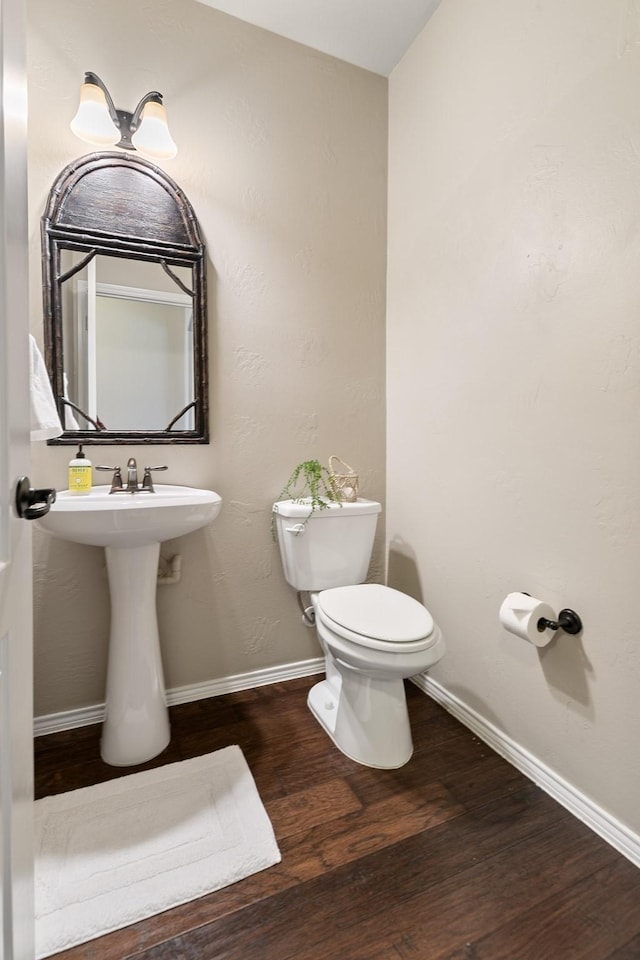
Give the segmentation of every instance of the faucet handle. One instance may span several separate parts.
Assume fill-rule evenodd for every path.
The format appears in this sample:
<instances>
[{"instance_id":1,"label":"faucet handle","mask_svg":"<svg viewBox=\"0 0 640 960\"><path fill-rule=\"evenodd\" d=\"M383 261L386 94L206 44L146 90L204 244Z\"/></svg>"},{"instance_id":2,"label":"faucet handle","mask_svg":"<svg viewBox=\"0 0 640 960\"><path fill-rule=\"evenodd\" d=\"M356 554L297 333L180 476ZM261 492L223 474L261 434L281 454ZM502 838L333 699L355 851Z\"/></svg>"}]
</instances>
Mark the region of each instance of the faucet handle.
<instances>
[{"instance_id":1,"label":"faucet handle","mask_svg":"<svg viewBox=\"0 0 640 960\"><path fill-rule=\"evenodd\" d=\"M152 471L164 471L168 470L168 466L164 465L160 465L158 466L145 466L144 471L143 480L141 489L150 492L154 492L152 476Z\"/></svg>"},{"instance_id":2,"label":"faucet handle","mask_svg":"<svg viewBox=\"0 0 640 960\"><path fill-rule=\"evenodd\" d=\"M99 471L106 471L113 472L110 493L121 491L123 488L121 470L120 466L114 466L98 465L95 469Z\"/></svg>"}]
</instances>

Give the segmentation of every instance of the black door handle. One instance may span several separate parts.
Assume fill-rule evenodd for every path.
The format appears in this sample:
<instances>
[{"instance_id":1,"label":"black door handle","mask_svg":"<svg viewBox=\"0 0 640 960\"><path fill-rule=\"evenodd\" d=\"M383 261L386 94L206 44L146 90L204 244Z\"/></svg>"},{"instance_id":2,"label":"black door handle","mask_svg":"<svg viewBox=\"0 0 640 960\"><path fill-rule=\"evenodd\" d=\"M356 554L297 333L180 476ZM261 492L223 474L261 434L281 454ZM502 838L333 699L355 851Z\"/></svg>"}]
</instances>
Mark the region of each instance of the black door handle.
<instances>
[{"instance_id":1,"label":"black door handle","mask_svg":"<svg viewBox=\"0 0 640 960\"><path fill-rule=\"evenodd\" d=\"M28 477L24 476L18 479L16 487L15 504L17 515L21 518L28 520L33 520L43 516L49 512L50 506L56 501L56 489L50 488L36 489L32 488Z\"/></svg>"}]
</instances>

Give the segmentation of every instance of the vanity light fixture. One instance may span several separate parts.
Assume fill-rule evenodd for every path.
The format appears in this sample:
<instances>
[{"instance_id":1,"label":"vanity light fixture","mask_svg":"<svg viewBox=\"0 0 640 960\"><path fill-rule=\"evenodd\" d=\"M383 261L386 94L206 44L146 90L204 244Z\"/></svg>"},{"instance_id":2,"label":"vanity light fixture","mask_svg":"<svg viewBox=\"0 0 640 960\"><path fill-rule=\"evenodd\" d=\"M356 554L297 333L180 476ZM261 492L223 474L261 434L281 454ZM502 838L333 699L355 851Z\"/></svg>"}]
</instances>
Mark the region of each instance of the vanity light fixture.
<instances>
[{"instance_id":1,"label":"vanity light fixture","mask_svg":"<svg viewBox=\"0 0 640 960\"><path fill-rule=\"evenodd\" d=\"M102 147L115 146L128 150L135 150L153 159L172 159L177 153L177 147L169 131L162 95L156 91L149 92L140 101L132 113L116 108L107 88L101 79L94 72L86 72L81 88L79 108L70 125L74 134L86 142Z\"/></svg>"}]
</instances>

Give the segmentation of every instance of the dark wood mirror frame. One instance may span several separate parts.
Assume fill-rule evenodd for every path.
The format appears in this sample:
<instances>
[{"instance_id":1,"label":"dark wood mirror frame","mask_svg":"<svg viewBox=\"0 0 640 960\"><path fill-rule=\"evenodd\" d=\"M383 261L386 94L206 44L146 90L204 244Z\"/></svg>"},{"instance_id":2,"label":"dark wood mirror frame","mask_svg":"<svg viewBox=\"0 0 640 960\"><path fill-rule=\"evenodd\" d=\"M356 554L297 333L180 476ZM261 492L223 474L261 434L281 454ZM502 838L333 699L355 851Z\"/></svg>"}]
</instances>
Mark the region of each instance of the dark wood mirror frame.
<instances>
[{"instance_id":1,"label":"dark wood mirror frame","mask_svg":"<svg viewBox=\"0 0 640 960\"><path fill-rule=\"evenodd\" d=\"M86 156L68 165L52 185L42 223L42 250L45 359L61 421L65 424L65 409L72 406L65 397L62 298L62 283L81 269L98 254L159 264L183 292L193 298L194 400L186 409L193 407L193 429L181 430L170 424L163 430L111 430L98 427L68 430L48 444L125 444L208 443L208 374L207 351L206 250L201 240L198 223L190 203L179 187L159 168L135 155L115 151ZM64 273L61 268L61 253L64 249L84 254L79 264ZM172 271L172 267L190 267L194 289L189 289ZM178 421L185 410L176 412Z\"/></svg>"}]
</instances>

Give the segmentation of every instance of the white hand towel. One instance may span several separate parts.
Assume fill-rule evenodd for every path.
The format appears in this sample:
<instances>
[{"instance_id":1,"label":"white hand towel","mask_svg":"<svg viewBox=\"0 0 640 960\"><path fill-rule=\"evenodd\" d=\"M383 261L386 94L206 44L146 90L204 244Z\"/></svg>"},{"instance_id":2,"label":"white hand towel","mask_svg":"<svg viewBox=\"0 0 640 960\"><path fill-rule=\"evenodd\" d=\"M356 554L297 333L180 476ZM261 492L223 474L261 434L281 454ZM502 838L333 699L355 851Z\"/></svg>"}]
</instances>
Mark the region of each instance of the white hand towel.
<instances>
[{"instance_id":1,"label":"white hand towel","mask_svg":"<svg viewBox=\"0 0 640 960\"><path fill-rule=\"evenodd\" d=\"M53 394L44 361L34 337L30 334L30 384L31 406L31 441L37 441L46 440L60 436L63 430L54 400Z\"/></svg>"}]
</instances>

